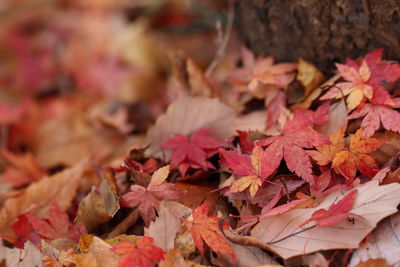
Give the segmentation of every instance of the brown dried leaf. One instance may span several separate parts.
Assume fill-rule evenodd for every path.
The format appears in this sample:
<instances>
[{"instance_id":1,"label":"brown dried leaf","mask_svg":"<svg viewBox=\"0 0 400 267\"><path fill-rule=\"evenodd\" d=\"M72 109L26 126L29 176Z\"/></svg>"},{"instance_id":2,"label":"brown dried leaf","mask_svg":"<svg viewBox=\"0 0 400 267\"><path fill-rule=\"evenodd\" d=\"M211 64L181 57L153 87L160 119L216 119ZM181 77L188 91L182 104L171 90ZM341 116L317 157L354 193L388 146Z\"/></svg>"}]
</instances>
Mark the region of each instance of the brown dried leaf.
<instances>
[{"instance_id":1,"label":"brown dried leaf","mask_svg":"<svg viewBox=\"0 0 400 267\"><path fill-rule=\"evenodd\" d=\"M250 130L264 132L264 131L266 127L266 123L267 119L265 111L255 111L250 113L236 118L235 123L235 129L238 130L246 131Z\"/></svg>"},{"instance_id":2,"label":"brown dried leaf","mask_svg":"<svg viewBox=\"0 0 400 267\"><path fill-rule=\"evenodd\" d=\"M326 209L341 199L348 192L338 191L331 194L316 208L302 209L295 209L280 215L264 219L251 231L251 235L258 238L266 244L271 251L286 259L295 256L315 252L321 250L352 248L357 248L360 242L376 225L383 218L397 211L397 206L400 202L400 184L393 184L379 186L378 181L374 180L357 187L358 193L350 213L356 214L363 217L355 217L350 216L353 220L346 220L337 225L326 227L316 227L315 223L300 227L301 224L310 218L314 211L322 208Z\"/></svg>"},{"instance_id":3,"label":"brown dried leaf","mask_svg":"<svg viewBox=\"0 0 400 267\"><path fill-rule=\"evenodd\" d=\"M79 208L77 213L76 222L84 224L87 230L90 231L95 227L100 224L109 221L115 214L120 208L119 204L119 200L118 196L113 193L111 186L106 180L103 180L100 186L99 193L93 185L91 192L79 203Z\"/></svg>"},{"instance_id":4,"label":"brown dried leaf","mask_svg":"<svg viewBox=\"0 0 400 267\"><path fill-rule=\"evenodd\" d=\"M365 262L371 259L382 259L386 260L387 264L391 266L395 266L400 264L400 213L398 213L381 222L375 230L371 232L370 238L367 239L368 241L362 244L359 249L355 251L351 259L349 266L358 266L361 262Z\"/></svg>"},{"instance_id":5,"label":"brown dried leaf","mask_svg":"<svg viewBox=\"0 0 400 267\"><path fill-rule=\"evenodd\" d=\"M208 127L212 128L209 134L214 137L220 140L224 140L232 136L235 131L234 123L235 113L231 108L222 103L217 99L213 99L202 97L190 97L173 102L168 108L165 114L161 115L157 120L154 126L151 127L147 133L147 142L151 144L146 153L148 156L162 157L164 153L167 161L169 159L170 155L169 151L163 150L161 149L161 145L176 133L187 135L199 129Z\"/></svg>"}]
</instances>

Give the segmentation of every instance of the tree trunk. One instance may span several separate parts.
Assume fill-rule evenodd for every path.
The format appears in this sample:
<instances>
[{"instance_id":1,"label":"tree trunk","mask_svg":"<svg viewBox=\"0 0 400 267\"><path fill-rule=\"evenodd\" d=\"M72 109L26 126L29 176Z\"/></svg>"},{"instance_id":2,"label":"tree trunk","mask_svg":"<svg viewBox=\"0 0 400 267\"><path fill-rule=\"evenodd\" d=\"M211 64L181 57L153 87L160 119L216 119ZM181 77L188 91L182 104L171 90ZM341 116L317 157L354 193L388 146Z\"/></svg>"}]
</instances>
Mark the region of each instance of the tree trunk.
<instances>
[{"instance_id":1,"label":"tree trunk","mask_svg":"<svg viewBox=\"0 0 400 267\"><path fill-rule=\"evenodd\" d=\"M332 69L334 62L342 62L347 57L356 58L380 47L385 47L385 57L396 60L400 60L400 0L239 0L237 4L237 11L241 36L252 50L259 54L272 55L279 61L295 61L299 56L316 64L325 71Z\"/></svg>"}]
</instances>

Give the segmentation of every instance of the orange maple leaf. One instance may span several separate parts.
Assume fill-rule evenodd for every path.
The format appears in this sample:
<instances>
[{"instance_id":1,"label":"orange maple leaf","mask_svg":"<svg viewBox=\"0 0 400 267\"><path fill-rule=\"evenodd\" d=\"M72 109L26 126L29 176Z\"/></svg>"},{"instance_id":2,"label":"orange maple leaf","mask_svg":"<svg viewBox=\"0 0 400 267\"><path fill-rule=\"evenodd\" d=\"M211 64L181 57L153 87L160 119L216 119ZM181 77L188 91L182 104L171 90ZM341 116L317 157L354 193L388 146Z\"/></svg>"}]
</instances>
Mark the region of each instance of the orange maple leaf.
<instances>
[{"instance_id":1,"label":"orange maple leaf","mask_svg":"<svg viewBox=\"0 0 400 267\"><path fill-rule=\"evenodd\" d=\"M219 226L219 218L215 216L207 216L208 210L208 203L205 203L198 207L192 210L193 221L185 220L184 223L185 226L190 232L194 241L196 248L200 251L201 255L204 255L204 242L216 253L222 253L229 256L236 264L237 260L231 247L228 243L223 236Z\"/></svg>"},{"instance_id":2,"label":"orange maple leaf","mask_svg":"<svg viewBox=\"0 0 400 267\"><path fill-rule=\"evenodd\" d=\"M137 266L142 267L153 267L154 263L164 259L164 251L160 248L152 244L153 238L147 236L143 236L142 238L138 240L136 244L133 244L129 242L122 242L110 249L115 253L123 255L119 261L118 267L133 267Z\"/></svg>"},{"instance_id":3,"label":"orange maple leaf","mask_svg":"<svg viewBox=\"0 0 400 267\"><path fill-rule=\"evenodd\" d=\"M373 177L377 172L379 168L375 161L375 159L367 154L376 151L380 146L384 144L384 141L375 138L361 139L364 130L360 129L351 137L350 145L348 149L344 147L343 133L339 136L334 137L338 139L330 145L317 146L317 151L309 151L310 155L321 165L326 165L332 162L332 167L336 173L343 175L349 183L355 178L357 169L363 174L369 177Z\"/></svg>"}]
</instances>

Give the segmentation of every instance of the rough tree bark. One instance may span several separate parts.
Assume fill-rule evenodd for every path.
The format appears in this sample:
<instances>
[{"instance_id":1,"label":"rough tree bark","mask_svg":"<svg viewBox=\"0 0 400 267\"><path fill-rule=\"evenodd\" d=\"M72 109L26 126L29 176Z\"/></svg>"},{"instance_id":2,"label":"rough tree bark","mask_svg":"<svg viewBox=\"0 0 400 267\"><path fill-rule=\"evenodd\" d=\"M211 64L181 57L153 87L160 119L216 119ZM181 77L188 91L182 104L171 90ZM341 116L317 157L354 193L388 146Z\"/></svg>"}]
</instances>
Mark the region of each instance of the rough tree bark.
<instances>
[{"instance_id":1,"label":"rough tree bark","mask_svg":"<svg viewBox=\"0 0 400 267\"><path fill-rule=\"evenodd\" d=\"M301 56L307 60L313 62L325 70L331 69L334 62L341 62L347 57L355 58L380 47L385 47L385 57L396 60L400 60L400 0L238 0L237 5L237 13L239 21L239 28L241 35L249 47L257 53L261 53L265 55L273 55L278 61L295 60Z\"/></svg>"}]
</instances>

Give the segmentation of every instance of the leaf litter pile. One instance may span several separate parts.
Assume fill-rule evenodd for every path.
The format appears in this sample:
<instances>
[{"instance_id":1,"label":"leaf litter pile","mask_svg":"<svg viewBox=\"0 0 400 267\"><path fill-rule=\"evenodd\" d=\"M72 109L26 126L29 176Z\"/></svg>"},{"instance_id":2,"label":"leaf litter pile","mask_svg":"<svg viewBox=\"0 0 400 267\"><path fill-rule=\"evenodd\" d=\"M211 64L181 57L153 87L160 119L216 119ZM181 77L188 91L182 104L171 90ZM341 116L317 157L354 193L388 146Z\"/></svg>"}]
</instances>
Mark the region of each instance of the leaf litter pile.
<instances>
[{"instance_id":1,"label":"leaf litter pile","mask_svg":"<svg viewBox=\"0 0 400 267\"><path fill-rule=\"evenodd\" d=\"M256 56L241 44L233 27L233 5L220 1L137 1L133 4L98 1L45 2L24 0L21 5L8 0L5 9L10 15L0 17L0 143L0 235L3 241L0 250L0 266L164 266L400 266L400 218L397 207L400 202L400 112L400 64L382 58L383 49L372 51L362 57L337 64L331 73L323 72L302 58L295 63L275 62L272 56ZM33 9L29 14L22 12L25 5Z\"/></svg>"}]
</instances>

